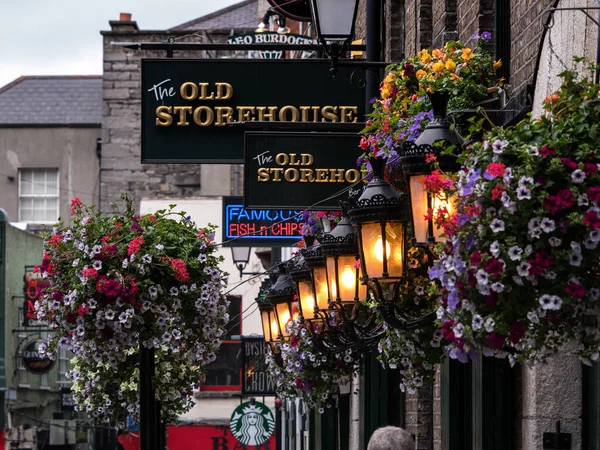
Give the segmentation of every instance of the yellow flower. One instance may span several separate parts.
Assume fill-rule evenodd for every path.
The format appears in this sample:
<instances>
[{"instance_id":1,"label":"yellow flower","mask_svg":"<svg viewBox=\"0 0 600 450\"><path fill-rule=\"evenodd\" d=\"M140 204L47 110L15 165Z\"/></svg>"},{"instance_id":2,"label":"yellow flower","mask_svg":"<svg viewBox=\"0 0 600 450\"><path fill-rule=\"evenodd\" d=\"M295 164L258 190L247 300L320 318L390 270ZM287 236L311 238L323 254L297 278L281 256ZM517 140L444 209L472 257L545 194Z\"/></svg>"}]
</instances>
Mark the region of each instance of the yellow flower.
<instances>
[{"instance_id":1,"label":"yellow flower","mask_svg":"<svg viewBox=\"0 0 600 450\"><path fill-rule=\"evenodd\" d=\"M442 62L437 62L433 64L433 68L434 72L442 72L445 68L445 64Z\"/></svg>"},{"instance_id":2,"label":"yellow flower","mask_svg":"<svg viewBox=\"0 0 600 450\"><path fill-rule=\"evenodd\" d=\"M390 97L391 91L389 85L384 85L381 89L381 95L382 99L386 99Z\"/></svg>"},{"instance_id":3,"label":"yellow flower","mask_svg":"<svg viewBox=\"0 0 600 450\"><path fill-rule=\"evenodd\" d=\"M450 59L446 62L445 66L448 71L453 72L455 71L456 65L454 61Z\"/></svg>"},{"instance_id":4,"label":"yellow flower","mask_svg":"<svg viewBox=\"0 0 600 450\"><path fill-rule=\"evenodd\" d=\"M422 50L421 54L419 57L422 62L426 64L430 62L431 60L431 55L429 54L427 49L423 49L425 50Z\"/></svg>"},{"instance_id":5,"label":"yellow flower","mask_svg":"<svg viewBox=\"0 0 600 450\"><path fill-rule=\"evenodd\" d=\"M391 72L385 77L384 82L384 83L391 84L395 78L395 73Z\"/></svg>"},{"instance_id":6,"label":"yellow flower","mask_svg":"<svg viewBox=\"0 0 600 450\"><path fill-rule=\"evenodd\" d=\"M503 61L499 60L493 63L493 69L496 70L500 68L501 66L502 68L502 62Z\"/></svg>"},{"instance_id":7,"label":"yellow flower","mask_svg":"<svg viewBox=\"0 0 600 450\"><path fill-rule=\"evenodd\" d=\"M416 72L416 76L418 80L420 80L428 73L424 70L422 69L420 69Z\"/></svg>"},{"instance_id":8,"label":"yellow flower","mask_svg":"<svg viewBox=\"0 0 600 450\"><path fill-rule=\"evenodd\" d=\"M453 81L459 81L461 80L460 76L455 73L451 73L450 76Z\"/></svg>"},{"instance_id":9,"label":"yellow flower","mask_svg":"<svg viewBox=\"0 0 600 450\"><path fill-rule=\"evenodd\" d=\"M473 56L473 51L469 48L463 48L462 51L462 58L465 62L466 61L470 60Z\"/></svg>"}]
</instances>

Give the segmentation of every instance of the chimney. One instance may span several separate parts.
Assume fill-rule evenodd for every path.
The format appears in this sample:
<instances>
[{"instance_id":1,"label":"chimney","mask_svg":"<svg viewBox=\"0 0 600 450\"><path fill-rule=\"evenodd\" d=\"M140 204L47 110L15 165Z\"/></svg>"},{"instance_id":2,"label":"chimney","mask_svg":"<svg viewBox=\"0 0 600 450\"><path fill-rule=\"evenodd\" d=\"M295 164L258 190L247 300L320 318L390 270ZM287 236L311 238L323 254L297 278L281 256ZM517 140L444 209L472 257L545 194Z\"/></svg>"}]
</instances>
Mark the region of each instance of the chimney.
<instances>
[{"instance_id":1,"label":"chimney","mask_svg":"<svg viewBox=\"0 0 600 450\"><path fill-rule=\"evenodd\" d=\"M125 32L138 31L139 29L136 21L132 21L132 14L130 13L121 12L119 16L119 21L109 21L110 26L112 31L127 31Z\"/></svg>"}]
</instances>

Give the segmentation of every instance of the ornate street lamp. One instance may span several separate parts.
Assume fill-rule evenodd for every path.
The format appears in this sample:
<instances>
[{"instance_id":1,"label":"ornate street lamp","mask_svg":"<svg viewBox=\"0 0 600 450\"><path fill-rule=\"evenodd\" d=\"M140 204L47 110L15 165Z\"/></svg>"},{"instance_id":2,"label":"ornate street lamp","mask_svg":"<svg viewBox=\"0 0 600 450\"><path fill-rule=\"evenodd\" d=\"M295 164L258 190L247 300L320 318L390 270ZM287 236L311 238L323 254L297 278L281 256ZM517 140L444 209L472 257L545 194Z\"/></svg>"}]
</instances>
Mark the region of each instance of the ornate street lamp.
<instances>
[{"instance_id":1,"label":"ornate street lamp","mask_svg":"<svg viewBox=\"0 0 600 450\"><path fill-rule=\"evenodd\" d=\"M329 310L329 299L327 281L327 274L325 260L318 243L314 244L315 240L314 236L304 236L306 247L301 249L300 251L311 274L313 289L313 298L315 301L315 314L321 311L325 311Z\"/></svg>"},{"instance_id":2,"label":"ornate street lamp","mask_svg":"<svg viewBox=\"0 0 600 450\"><path fill-rule=\"evenodd\" d=\"M405 141L401 149L400 158L404 172L407 178L410 196L412 222L414 234L417 244L429 245L446 240L442 236L443 230L435 224L434 219L438 212L445 209L448 213L452 213L454 200L447 197L445 193L434 194L426 191L425 186L425 177L431 173L431 167L427 160L427 155L434 155L438 161L441 170L447 172L455 172L458 168L455 157L447 155L441 155L439 146L424 144L417 145L416 143Z\"/></svg>"},{"instance_id":3,"label":"ornate street lamp","mask_svg":"<svg viewBox=\"0 0 600 450\"><path fill-rule=\"evenodd\" d=\"M290 261L289 274L292 279L295 283L299 298L299 314L306 320L312 320L315 316L315 306L316 308L314 289L312 279L311 272L302 256L300 256Z\"/></svg>"},{"instance_id":4,"label":"ornate street lamp","mask_svg":"<svg viewBox=\"0 0 600 450\"><path fill-rule=\"evenodd\" d=\"M273 348L273 344L280 342L280 335L278 323L274 311L273 306L267 297L267 293L271 286L271 281L267 279L263 281L259 290L259 294L255 301L258 305L259 311L260 312L264 338L267 343Z\"/></svg>"},{"instance_id":5,"label":"ornate street lamp","mask_svg":"<svg viewBox=\"0 0 600 450\"><path fill-rule=\"evenodd\" d=\"M349 212L350 219L356 229L364 281L371 287L385 322L392 327L399 329L407 329L419 326L424 320L431 321L433 316L415 317L402 307L402 298L400 294L400 288L405 281L404 274L405 244L406 223L409 219L408 202L406 195L400 194L382 178L385 160L379 159L370 160L373 172L373 177Z\"/></svg>"},{"instance_id":6,"label":"ornate street lamp","mask_svg":"<svg viewBox=\"0 0 600 450\"><path fill-rule=\"evenodd\" d=\"M286 340L289 336L288 323L296 319L299 313L298 299L295 286L291 278L288 274L284 264L278 265L279 274L275 283L271 288L266 295L266 299L271 303L276 321L280 340Z\"/></svg>"}]
</instances>

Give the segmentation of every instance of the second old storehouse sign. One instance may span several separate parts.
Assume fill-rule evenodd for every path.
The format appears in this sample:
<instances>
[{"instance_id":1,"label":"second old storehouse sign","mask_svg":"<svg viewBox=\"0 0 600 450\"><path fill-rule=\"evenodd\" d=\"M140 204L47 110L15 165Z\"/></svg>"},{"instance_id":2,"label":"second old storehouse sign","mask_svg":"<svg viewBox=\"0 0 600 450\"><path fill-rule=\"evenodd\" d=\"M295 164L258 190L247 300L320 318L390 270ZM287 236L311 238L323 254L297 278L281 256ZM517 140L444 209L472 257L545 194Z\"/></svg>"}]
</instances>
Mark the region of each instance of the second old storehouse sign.
<instances>
[{"instance_id":1,"label":"second old storehouse sign","mask_svg":"<svg viewBox=\"0 0 600 450\"><path fill-rule=\"evenodd\" d=\"M244 133L243 127L227 126L233 122L246 122L250 121L340 123L362 122L364 118L364 89L357 89L349 79L355 68L339 67L336 79L329 73L329 62L320 60L244 60L240 59L218 60L205 60L147 59L142 61L142 163L241 163L243 159Z\"/></svg>"}]
</instances>

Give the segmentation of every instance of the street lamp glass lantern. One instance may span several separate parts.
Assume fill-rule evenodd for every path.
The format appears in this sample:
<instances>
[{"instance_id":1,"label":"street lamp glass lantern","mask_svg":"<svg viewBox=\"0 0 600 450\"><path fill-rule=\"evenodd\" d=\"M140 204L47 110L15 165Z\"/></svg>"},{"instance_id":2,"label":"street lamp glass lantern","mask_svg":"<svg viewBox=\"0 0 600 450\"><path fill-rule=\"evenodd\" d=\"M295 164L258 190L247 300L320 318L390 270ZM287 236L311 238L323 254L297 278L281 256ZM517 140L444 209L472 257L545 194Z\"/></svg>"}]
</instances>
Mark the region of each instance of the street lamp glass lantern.
<instances>
[{"instance_id":1,"label":"street lamp glass lantern","mask_svg":"<svg viewBox=\"0 0 600 450\"><path fill-rule=\"evenodd\" d=\"M297 294L295 286L290 276L288 275L284 264L279 265L279 275L275 283L267 293L266 299L272 304L280 339L284 340L289 337L289 330L288 326L290 322L297 319L299 312L299 308L297 300Z\"/></svg>"},{"instance_id":2,"label":"street lamp glass lantern","mask_svg":"<svg viewBox=\"0 0 600 450\"><path fill-rule=\"evenodd\" d=\"M325 310L329 308L329 300L327 280L327 271L325 266L321 266L319 267L314 267L312 272L313 276L314 294L314 298L316 298L316 305L319 310Z\"/></svg>"},{"instance_id":3,"label":"street lamp glass lantern","mask_svg":"<svg viewBox=\"0 0 600 450\"><path fill-rule=\"evenodd\" d=\"M322 42L335 42L342 44L349 42L353 35L359 0L310 0L313 22L316 28L317 38Z\"/></svg>"},{"instance_id":4,"label":"street lamp glass lantern","mask_svg":"<svg viewBox=\"0 0 600 450\"><path fill-rule=\"evenodd\" d=\"M250 257L251 247L231 247L232 256L234 263L237 267L242 266L242 271L244 267L245 268L249 261Z\"/></svg>"},{"instance_id":5,"label":"street lamp glass lantern","mask_svg":"<svg viewBox=\"0 0 600 450\"><path fill-rule=\"evenodd\" d=\"M272 305L268 305L263 307L259 306L261 317L264 338L267 343L272 344L278 341L280 336L277 320L274 313Z\"/></svg>"},{"instance_id":6,"label":"street lamp glass lantern","mask_svg":"<svg viewBox=\"0 0 600 450\"><path fill-rule=\"evenodd\" d=\"M314 292L312 282L311 280L305 280L297 282L300 301L300 307L302 316L306 319L311 319L314 317L315 307Z\"/></svg>"}]
</instances>

